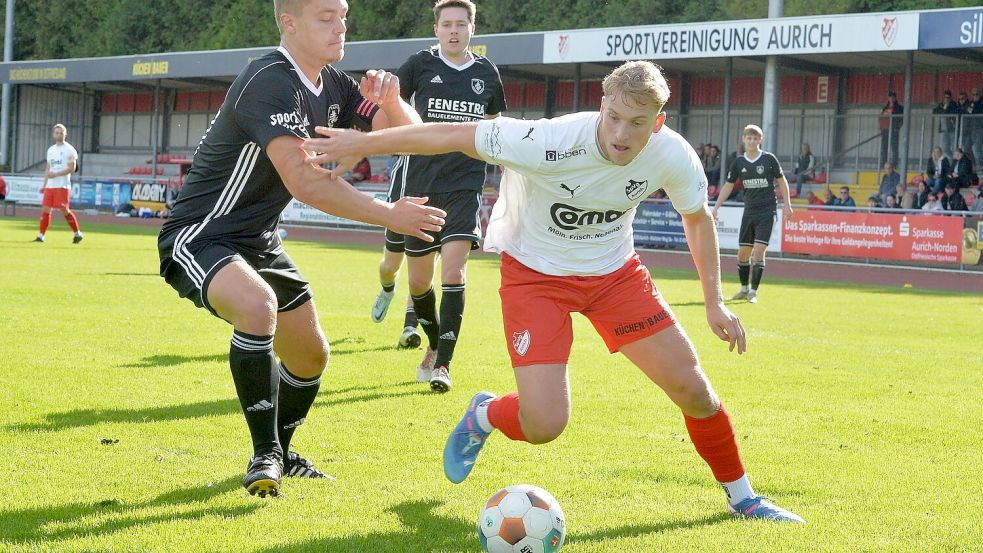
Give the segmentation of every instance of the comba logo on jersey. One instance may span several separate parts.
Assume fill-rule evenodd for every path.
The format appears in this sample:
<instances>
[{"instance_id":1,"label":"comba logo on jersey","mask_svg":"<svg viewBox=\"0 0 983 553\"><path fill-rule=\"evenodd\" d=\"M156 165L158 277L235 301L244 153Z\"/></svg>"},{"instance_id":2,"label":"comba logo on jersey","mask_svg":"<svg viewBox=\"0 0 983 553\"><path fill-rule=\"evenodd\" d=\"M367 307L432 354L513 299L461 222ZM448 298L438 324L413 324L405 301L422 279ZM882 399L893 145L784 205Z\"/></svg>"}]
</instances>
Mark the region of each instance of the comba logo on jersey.
<instances>
[{"instance_id":1,"label":"comba logo on jersey","mask_svg":"<svg viewBox=\"0 0 983 553\"><path fill-rule=\"evenodd\" d=\"M604 211L591 211L560 203L556 203L551 206L550 212L553 222L561 229L569 231L576 230L581 227L605 223L611 223L617 220L627 212L625 211L612 210Z\"/></svg>"}]
</instances>

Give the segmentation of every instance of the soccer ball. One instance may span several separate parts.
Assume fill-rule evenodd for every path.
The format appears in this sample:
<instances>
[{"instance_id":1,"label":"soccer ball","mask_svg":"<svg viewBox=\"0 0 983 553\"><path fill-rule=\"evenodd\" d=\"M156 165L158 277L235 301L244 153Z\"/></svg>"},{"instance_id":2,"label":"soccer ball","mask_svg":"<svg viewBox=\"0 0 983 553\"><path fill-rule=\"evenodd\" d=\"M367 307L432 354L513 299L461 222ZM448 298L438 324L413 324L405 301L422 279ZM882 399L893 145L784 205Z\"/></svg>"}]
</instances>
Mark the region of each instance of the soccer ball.
<instances>
[{"instance_id":1,"label":"soccer ball","mask_svg":"<svg viewBox=\"0 0 983 553\"><path fill-rule=\"evenodd\" d=\"M565 516L556 499L548 492L538 487L530 485L514 485L496 492L487 502L481 512L478 523L478 534L483 550L489 553L555 553L561 548L565 537Z\"/></svg>"}]
</instances>

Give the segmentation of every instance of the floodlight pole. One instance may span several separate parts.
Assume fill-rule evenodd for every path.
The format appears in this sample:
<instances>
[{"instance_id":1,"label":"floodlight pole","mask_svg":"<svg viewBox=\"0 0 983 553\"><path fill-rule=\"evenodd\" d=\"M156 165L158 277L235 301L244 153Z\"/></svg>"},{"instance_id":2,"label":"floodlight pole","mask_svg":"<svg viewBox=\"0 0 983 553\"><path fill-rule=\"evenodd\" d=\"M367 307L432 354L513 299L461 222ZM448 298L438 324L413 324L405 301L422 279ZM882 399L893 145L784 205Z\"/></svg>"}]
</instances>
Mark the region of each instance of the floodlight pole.
<instances>
[{"instance_id":1,"label":"floodlight pole","mask_svg":"<svg viewBox=\"0 0 983 553\"><path fill-rule=\"evenodd\" d=\"M778 98L779 94L778 59L776 55L768 55L766 59L763 99L762 127L768 151L777 152L779 142L778 131ZM769 0L769 19L782 18L784 10L784 0Z\"/></svg>"},{"instance_id":2,"label":"floodlight pole","mask_svg":"<svg viewBox=\"0 0 983 553\"><path fill-rule=\"evenodd\" d=\"M10 110L10 100L11 90L9 82L2 85L2 96L0 108L0 165L4 165L8 163L8 145ZM4 51L3 58L4 62L8 62L12 61L13 49L13 38L14 10L15 0L6 0L5 32L4 37Z\"/></svg>"}]
</instances>

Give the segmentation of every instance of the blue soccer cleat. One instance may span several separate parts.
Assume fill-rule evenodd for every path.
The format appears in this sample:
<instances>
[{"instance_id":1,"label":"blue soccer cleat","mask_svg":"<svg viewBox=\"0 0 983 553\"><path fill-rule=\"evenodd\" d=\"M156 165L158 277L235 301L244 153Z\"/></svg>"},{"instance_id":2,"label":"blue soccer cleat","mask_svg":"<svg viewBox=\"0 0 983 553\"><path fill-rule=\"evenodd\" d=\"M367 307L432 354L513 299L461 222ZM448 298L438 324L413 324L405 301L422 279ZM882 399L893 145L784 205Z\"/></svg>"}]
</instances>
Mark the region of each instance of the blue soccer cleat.
<instances>
[{"instance_id":1,"label":"blue soccer cleat","mask_svg":"<svg viewBox=\"0 0 983 553\"><path fill-rule=\"evenodd\" d=\"M731 507L730 510L735 515L748 518L756 518L781 522L789 522L806 524L805 520L799 516L789 511L775 505L766 498L761 496L755 496L741 501L736 505Z\"/></svg>"},{"instance_id":2,"label":"blue soccer cleat","mask_svg":"<svg viewBox=\"0 0 983 553\"><path fill-rule=\"evenodd\" d=\"M444 448L443 457L444 471L447 478L455 484L464 481L470 473L477 457L489 434L479 427L475 413L477 406L483 402L496 396L489 392L479 392L472 398L464 415L450 435Z\"/></svg>"}]
</instances>

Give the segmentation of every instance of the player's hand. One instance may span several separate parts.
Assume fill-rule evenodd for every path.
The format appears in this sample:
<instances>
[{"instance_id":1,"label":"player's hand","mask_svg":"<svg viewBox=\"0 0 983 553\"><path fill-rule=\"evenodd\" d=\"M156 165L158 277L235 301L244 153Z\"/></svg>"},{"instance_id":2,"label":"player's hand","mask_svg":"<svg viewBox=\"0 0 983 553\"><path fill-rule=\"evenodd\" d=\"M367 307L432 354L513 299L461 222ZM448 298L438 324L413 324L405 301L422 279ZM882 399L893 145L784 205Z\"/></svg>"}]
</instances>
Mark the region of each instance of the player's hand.
<instances>
[{"instance_id":1,"label":"player's hand","mask_svg":"<svg viewBox=\"0 0 983 553\"><path fill-rule=\"evenodd\" d=\"M783 214L785 218L791 217L793 213L793 209L791 205L786 203L783 207Z\"/></svg>"},{"instance_id":2,"label":"player's hand","mask_svg":"<svg viewBox=\"0 0 983 553\"><path fill-rule=\"evenodd\" d=\"M718 209L720 209L716 205L712 208L711 212L711 216L715 224L719 221Z\"/></svg>"},{"instance_id":3,"label":"player's hand","mask_svg":"<svg viewBox=\"0 0 983 553\"><path fill-rule=\"evenodd\" d=\"M425 197L403 197L393 204L386 226L395 232L401 234L414 236L426 242L434 242L434 237L426 231L437 233L443 225L447 213L440 209L424 205L429 199Z\"/></svg>"},{"instance_id":4,"label":"player's hand","mask_svg":"<svg viewBox=\"0 0 983 553\"><path fill-rule=\"evenodd\" d=\"M318 165L323 165L329 163L338 163L337 167L331 171L332 176L337 178L346 171L354 167L365 155L361 149L368 139L364 133L355 130L337 129L319 126L315 128L315 132L326 138L312 138L302 141L302 148L308 153L311 163Z\"/></svg>"},{"instance_id":5,"label":"player's hand","mask_svg":"<svg viewBox=\"0 0 983 553\"><path fill-rule=\"evenodd\" d=\"M380 106L384 106L393 102L399 101L399 79L395 74L382 70L368 70L360 82L360 91L363 97L375 103Z\"/></svg>"},{"instance_id":6,"label":"player's hand","mask_svg":"<svg viewBox=\"0 0 983 553\"><path fill-rule=\"evenodd\" d=\"M728 309L721 303L711 305L707 305L707 320L712 330L721 340L729 342L729 351L734 351L736 346L738 354L743 354L746 350L746 337L744 328L738 317Z\"/></svg>"}]
</instances>

